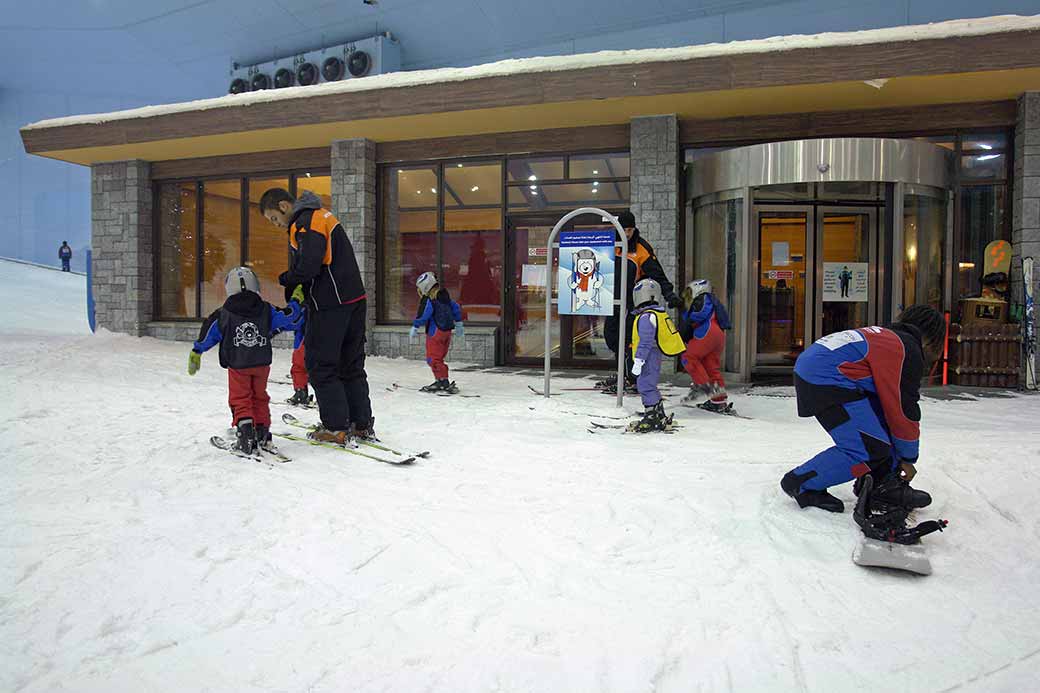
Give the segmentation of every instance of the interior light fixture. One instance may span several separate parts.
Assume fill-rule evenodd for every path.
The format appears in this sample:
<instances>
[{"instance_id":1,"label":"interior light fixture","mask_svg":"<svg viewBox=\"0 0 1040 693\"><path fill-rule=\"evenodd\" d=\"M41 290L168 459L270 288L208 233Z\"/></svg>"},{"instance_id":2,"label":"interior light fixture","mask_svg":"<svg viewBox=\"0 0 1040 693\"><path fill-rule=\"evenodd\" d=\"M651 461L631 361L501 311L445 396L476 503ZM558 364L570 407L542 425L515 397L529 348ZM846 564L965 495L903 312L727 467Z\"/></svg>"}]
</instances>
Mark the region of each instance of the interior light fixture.
<instances>
[{"instance_id":1,"label":"interior light fixture","mask_svg":"<svg viewBox=\"0 0 1040 693\"><path fill-rule=\"evenodd\" d=\"M978 145L981 148L986 150L990 150L994 147L991 145L979 142Z\"/></svg>"},{"instance_id":2,"label":"interior light fixture","mask_svg":"<svg viewBox=\"0 0 1040 693\"><path fill-rule=\"evenodd\" d=\"M471 188L471 192L475 192L479 190L479 186L474 186Z\"/></svg>"},{"instance_id":3,"label":"interior light fixture","mask_svg":"<svg viewBox=\"0 0 1040 693\"><path fill-rule=\"evenodd\" d=\"M537 186L536 185L532 185L528 187L532 190L537 190Z\"/></svg>"},{"instance_id":4,"label":"interior light fixture","mask_svg":"<svg viewBox=\"0 0 1040 693\"><path fill-rule=\"evenodd\" d=\"M458 163L457 166L459 168L463 168L464 165L462 163Z\"/></svg>"},{"instance_id":5,"label":"interior light fixture","mask_svg":"<svg viewBox=\"0 0 1040 693\"><path fill-rule=\"evenodd\" d=\"M971 262L959 262L959 269L964 270L968 269L972 269L975 267L975 263Z\"/></svg>"},{"instance_id":6,"label":"interior light fixture","mask_svg":"<svg viewBox=\"0 0 1040 693\"><path fill-rule=\"evenodd\" d=\"M431 193L435 193L437 192L436 188L431 188Z\"/></svg>"},{"instance_id":7,"label":"interior light fixture","mask_svg":"<svg viewBox=\"0 0 1040 693\"><path fill-rule=\"evenodd\" d=\"M593 170L593 174L595 175L598 175L598 170Z\"/></svg>"},{"instance_id":8,"label":"interior light fixture","mask_svg":"<svg viewBox=\"0 0 1040 693\"><path fill-rule=\"evenodd\" d=\"M981 155L977 157L977 161L984 161L993 159L998 158L1002 155L998 154L989 154L987 155Z\"/></svg>"},{"instance_id":9,"label":"interior light fixture","mask_svg":"<svg viewBox=\"0 0 1040 693\"><path fill-rule=\"evenodd\" d=\"M422 194L422 190L418 190L417 189L416 194Z\"/></svg>"},{"instance_id":10,"label":"interior light fixture","mask_svg":"<svg viewBox=\"0 0 1040 693\"><path fill-rule=\"evenodd\" d=\"M529 182L530 181L534 181L537 180L537 176L533 174L528 177Z\"/></svg>"}]
</instances>

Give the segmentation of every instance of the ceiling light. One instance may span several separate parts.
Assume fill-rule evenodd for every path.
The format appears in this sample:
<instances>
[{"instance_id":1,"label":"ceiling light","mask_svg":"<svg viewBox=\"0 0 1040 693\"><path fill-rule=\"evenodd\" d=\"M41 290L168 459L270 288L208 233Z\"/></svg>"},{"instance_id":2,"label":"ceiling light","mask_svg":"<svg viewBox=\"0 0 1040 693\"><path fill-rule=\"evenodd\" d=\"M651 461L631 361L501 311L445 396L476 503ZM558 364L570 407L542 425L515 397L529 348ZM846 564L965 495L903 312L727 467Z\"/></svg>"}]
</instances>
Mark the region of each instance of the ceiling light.
<instances>
[{"instance_id":1,"label":"ceiling light","mask_svg":"<svg viewBox=\"0 0 1040 693\"><path fill-rule=\"evenodd\" d=\"M474 186L471 188L471 192L475 192L479 190L479 186Z\"/></svg>"},{"instance_id":2,"label":"ceiling light","mask_svg":"<svg viewBox=\"0 0 1040 693\"><path fill-rule=\"evenodd\" d=\"M537 180L537 176L533 174L528 177L529 182L530 181L534 181Z\"/></svg>"},{"instance_id":3,"label":"ceiling light","mask_svg":"<svg viewBox=\"0 0 1040 693\"><path fill-rule=\"evenodd\" d=\"M402 169L398 169L397 173L402 175L403 171Z\"/></svg>"},{"instance_id":4,"label":"ceiling light","mask_svg":"<svg viewBox=\"0 0 1040 693\"><path fill-rule=\"evenodd\" d=\"M416 193L417 194L421 194L422 192L421 190L417 190Z\"/></svg>"},{"instance_id":5,"label":"ceiling light","mask_svg":"<svg viewBox=\"0 0 1040 693\"><path fill-rule=\"evenodd\" d=\"M594 181L593 184L594 186L598 186L599 182L598 181Z\"/></svg>"},{"instance_id":6,"label":"ceiling light","mask_svg":"<svg viewBox=\"0 0 1040 693\"><path fill-rule=\"evenodd\" d=\"M984 161L993 159L998 158L1002 155L998 154L990 154L988 155L982 155L977 157L977 161Z\"/></svg>"},{"instance_id":7,"label":"ceiling light","mask_svg":"<svg viewBox=\"0 0 1040 693\"><path fill-rule=\"evenodd\" d=\"M458 168L462 168L464 165L462 163L458 163L457 166Z\"/></svg>"},{"instance_id":8,"label":"ceiling light","mask_svg":"<svg viewBox=\"0 0 1040 693\"><path fill-rule=\"evenodd\" d=\"M537 190L537 186L536 185L532 185L528 187L532 190Z\"/></svg>"},{"instance_id":9,"label":"ceiling light","mask_svg":"<svg viewBox=\"0 0 1040 693\"><path fill-rule=\"evenodd\" d=\"M979 142L978 145L981 148L986 150L990 150L994 147L991 145Z\"/></svg>"},{"instance_id":10,"label":"ceiling light","mask_svg":"<svg viewBox=\"0 0 1040 693\"><path fill-rule=\"evenodd\" d=\"M594 194L598 192L598 189L595 187L592 188L592 193L594 193Z\"/></svg>"},{"instance_id":11,"label":"ceiling light","mask_svg":"<svg viewBox=\"0 0 1040 693\"><path fill-rule=\"evenodd\" d=\"M598 175L598 170L593 170L593 174L595 175Z\"/></svg>"},{"instance_id":12,"label":"ceiling light","mask_svg":"<svg viewBox=\"0 0 1040 693\"><path fill-rule=\"evenodd\" d=\"M538 194L538 192L536 190L531 193L531 194L537 196Z\"/></svg>"},{"instance_id":13,"label":"ceiling light","mask_svg":"<svg viewBox=\"0 0 1040 693\"><path fill-rule=\"evenodd\" d=\"M435 193L437 192L436 188L431 188L431 193Z\"/></svg>"},{"instance_id":14,"label":"ceiling light","mask_svg":"<svg viewBox=\"0 0 1040 693\"><path fill-rule=\"evenodd\" d=\"M309 178L312 177L310 172L306 172L305 176Z\"/></svg>"}]
</instances>

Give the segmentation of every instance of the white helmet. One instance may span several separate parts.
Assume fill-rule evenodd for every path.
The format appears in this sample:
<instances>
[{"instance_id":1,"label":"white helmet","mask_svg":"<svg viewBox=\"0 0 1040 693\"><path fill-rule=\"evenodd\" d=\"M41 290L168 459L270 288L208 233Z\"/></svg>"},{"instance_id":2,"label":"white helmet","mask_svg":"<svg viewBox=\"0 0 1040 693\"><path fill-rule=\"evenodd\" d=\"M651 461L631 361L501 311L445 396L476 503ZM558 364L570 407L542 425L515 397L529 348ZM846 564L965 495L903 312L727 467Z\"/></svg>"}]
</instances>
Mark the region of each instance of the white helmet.
<instances>
[{"instance_id":1,"label":"white helmet","mask_svg":"<svg viewBox=\"0 0 1040 693\"><path fill-rule=\"evenodd\" d=\"M242 266L234 268L228 272L225 282L225 290L228 297L241 292L248 290L259 294L260 288L259 281L254 271L247 267Z\"/></svg>"},{"instance_id":2,"label":"white helmet","mask_svg":"<svg viewBox=\"0 0 1040 693\"><path fill-rule=\"evenodd\" d=\"M430 272L425 272L417 278L416 283L417 292L421 295L427 295L434 286L438 284L438 281L434 273Z\"/></svg>"},{"instance_id":3,"label":"white helmet","mask_svg":"<svg viewBox=\"0 0 1040 693\"><path fill-rule=\"evenodd\" d=\"M647 278L639 281L633 288L633 299L634 307L639 307L647 303L662 304L662 292L659 283L652 279Z\"/></svg>"},{"instance_id":4,"label":"white helmet","mask_svg":"<svg viewBox=\"0 0 1040 693\"><path fill-rule=\"evenodd\" d=\"M691 305L698 296L705 294L712 293L712 287L710 281L706 279L698 279L689 283L686 287L683 293L683 297L684 301L687 306Z\"/></svg>"}]
</instances>

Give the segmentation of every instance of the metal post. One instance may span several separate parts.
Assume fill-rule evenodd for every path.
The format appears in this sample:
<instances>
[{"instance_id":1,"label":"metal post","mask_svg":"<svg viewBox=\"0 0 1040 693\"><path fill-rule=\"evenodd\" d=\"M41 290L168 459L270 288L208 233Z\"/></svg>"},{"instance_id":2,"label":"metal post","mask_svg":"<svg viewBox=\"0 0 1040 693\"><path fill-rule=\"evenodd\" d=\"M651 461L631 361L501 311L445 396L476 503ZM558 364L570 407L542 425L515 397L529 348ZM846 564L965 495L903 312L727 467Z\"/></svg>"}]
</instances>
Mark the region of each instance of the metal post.
<instances>
[{"instance_id":1,"label":"metal post","mask_svg":"<svg viewBox=\"0 0 1040 693\"><path fill-rule=\"evenodd\" d=\"M617 406L621 407L623 402L624 384L625 336L627 331L624 322L627 318L627 268L628 240L623 229L614 216L601 209L585 207L577 209L567 214L556 223L547 239L546 274L546 300L544 354L544 397L550 397L551 356L551 313L553 284L556 279L555 275L550 278L549 270L552 266L553 244L561 228L574 217L586 214L595 214L610 220L620 237L620 243L615 243L615 248L621 247L623 251L621 266L621 278L620 317L617 357Z\"/></svg>"}]
</instances>

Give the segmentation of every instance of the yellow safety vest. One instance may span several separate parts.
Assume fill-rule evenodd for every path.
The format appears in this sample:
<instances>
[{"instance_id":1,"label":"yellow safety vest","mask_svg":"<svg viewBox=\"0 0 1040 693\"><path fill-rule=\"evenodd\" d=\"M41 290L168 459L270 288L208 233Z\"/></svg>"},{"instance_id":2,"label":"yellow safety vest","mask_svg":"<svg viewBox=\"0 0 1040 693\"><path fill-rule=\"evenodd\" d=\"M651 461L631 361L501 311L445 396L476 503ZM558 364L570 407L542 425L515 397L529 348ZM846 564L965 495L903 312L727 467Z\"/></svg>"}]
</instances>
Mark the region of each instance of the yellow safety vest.
<instances>
[{"instance_id":1,"label":"yellow safety vest","mask_svg":"<svg viewBox=\"0 0 1040 693\"><path fill-rule=\"evenodd\" d=\"M651 313L656 316L657 338L657 347L667 356L675 356L685 352L686 345L671 318L665 311L651 309L645 312ZM635 354L639 343L639 335L637 322L642 313L635 316L633 324L631 346L633 355Z\"/></svg>"}]
</instances>

